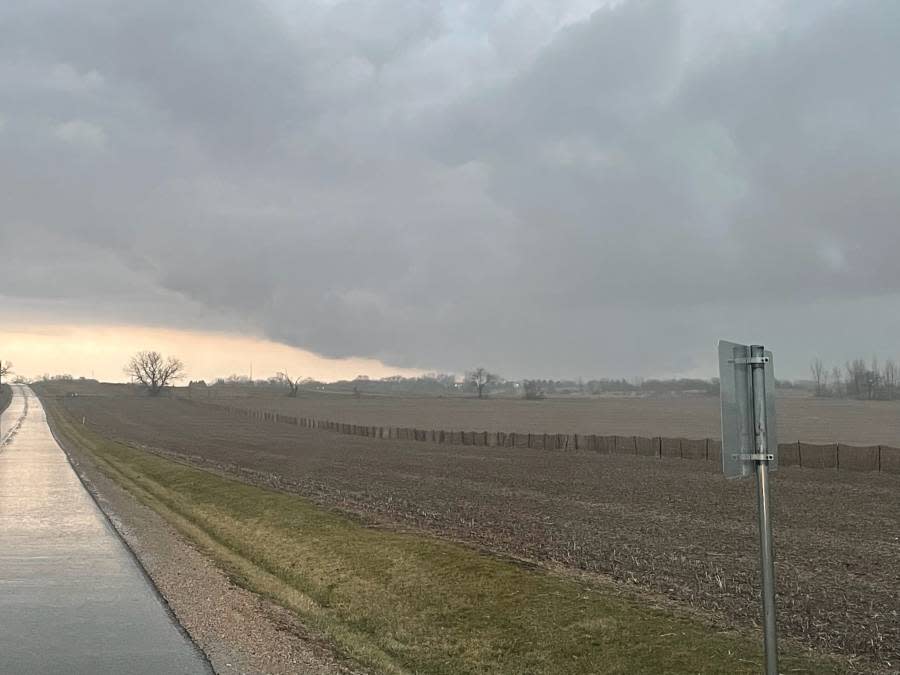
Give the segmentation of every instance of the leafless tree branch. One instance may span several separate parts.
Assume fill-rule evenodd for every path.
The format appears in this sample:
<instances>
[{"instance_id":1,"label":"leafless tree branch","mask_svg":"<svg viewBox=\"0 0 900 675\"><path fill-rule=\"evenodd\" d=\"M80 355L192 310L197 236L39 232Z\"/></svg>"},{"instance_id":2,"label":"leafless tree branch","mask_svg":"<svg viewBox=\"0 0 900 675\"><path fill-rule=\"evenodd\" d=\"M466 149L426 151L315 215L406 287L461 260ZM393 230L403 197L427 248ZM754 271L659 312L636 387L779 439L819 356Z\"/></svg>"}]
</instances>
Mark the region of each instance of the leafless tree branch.
<instances>
[{"instance_id":1,"label":"leafless tree branch","mask_svg":"<svg viewBox=\"0 0 900 675\"><path fill-rule=\"evenodd\" d=\"M294 379L288 374L287 370L277 373L276 377L289 387L288 397L297 397L300 383L302 379L299 377Z\"/></svg>"},{"instance_id":2,"label":"leafless tree branch","mask_svg":"<svg viewBox=\"0 0 900 675\"><path fill-rule=\"evenodd\" d=\"M485 388L499 380L499 376L488 371L484 367L479 367L467 373L466 379L477 391L479 398L483 398Z\"/></svg>"},{"instance_id":3,"label":"leafless tree branch","mask_svg":"<svg viewBox=\"0 0 900 675\"><path fill-rule=\"evenodd\" d=\"M125 368L125 372L138 382L146 387L151 396L156 396L170 383L183 377L185 368L183 363L175 357L164 358L158 351L140 351L133 356Z\"/></svg>"}]
</instances>

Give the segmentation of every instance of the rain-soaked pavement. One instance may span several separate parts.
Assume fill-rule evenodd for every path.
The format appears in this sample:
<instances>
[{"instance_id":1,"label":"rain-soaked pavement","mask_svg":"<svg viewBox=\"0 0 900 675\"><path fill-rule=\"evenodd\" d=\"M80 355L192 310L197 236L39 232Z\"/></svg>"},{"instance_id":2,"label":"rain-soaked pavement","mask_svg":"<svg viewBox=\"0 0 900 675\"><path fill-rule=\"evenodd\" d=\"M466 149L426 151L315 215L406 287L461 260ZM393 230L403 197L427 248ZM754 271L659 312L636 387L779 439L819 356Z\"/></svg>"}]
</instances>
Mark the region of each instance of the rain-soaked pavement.
<instances>
[{"instance_id":1,"label":"rain-soaked pavement","mask_svg":"<svg viewBox=\"0 0 900 675\"><path fill-rule=\"evenodd\" d=\"M134 558L83 487L48 428L42 404L28 387L14 385L14 398L0 420L0 630L0 673L211 673L206 660L178 626Z\"/></svg>"}]
</instances>

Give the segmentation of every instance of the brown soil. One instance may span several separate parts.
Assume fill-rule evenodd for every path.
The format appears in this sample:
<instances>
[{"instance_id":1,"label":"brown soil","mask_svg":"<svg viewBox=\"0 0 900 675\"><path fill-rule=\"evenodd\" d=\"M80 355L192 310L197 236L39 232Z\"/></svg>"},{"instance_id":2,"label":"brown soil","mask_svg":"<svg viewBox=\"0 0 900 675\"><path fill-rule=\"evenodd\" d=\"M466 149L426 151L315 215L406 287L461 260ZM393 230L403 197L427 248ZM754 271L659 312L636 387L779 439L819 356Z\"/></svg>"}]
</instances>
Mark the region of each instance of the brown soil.
<instances>
[{"instance_id":1,"label":"brown soil","mask_svg":"<svg viewBox=\"0 0 900 675\"><path fill-rule=\"evenodd\" d=\"M681 396L661 398L553 398L536 401L502 398L482 400L475 398L411 398L380 396L364 396L358 399L348 395L303 393L298 399L282 395L245 395L249 388L237 388L232 392L223 387L214 389L206 399L197 391L193 392L194 400L279 412L284 414L319 418L354 424L382 426L401 426L428 429L615 435L659 436L697 438L720 438L719 398L706 396ZM862 446L882 444L900 447L900 401L862 401L818 398L780 392L778 402L778 434L780 442L837 443ZM178 396L188 396L183 389Z\"/></svg>"},{"instance_id":2,"label":"brown soil","mask_svg":"<svg viewBox=\"0 0 900 675\"><path fill-rule=\"evenodd\" d=\"M721 614L734 626L747 626L759 621L754 487L752 481L728 482L710 464L575 452L562 454L536 450L466 447L370 439L230 417L220 408L185 400L82 396L62 400L71 414L105 435L150 448L173 452L196 463L223 468L298 492L325 504L367 515L370 519L418 528L516 556L604 574L687 605ZM900 658L900 477L784 468L774 478L779 624L782 632L815 648L859 657L860 669L892 672ZM335 413L335 419L351 419L351 415Z\"/></svg>"}]
</instances>

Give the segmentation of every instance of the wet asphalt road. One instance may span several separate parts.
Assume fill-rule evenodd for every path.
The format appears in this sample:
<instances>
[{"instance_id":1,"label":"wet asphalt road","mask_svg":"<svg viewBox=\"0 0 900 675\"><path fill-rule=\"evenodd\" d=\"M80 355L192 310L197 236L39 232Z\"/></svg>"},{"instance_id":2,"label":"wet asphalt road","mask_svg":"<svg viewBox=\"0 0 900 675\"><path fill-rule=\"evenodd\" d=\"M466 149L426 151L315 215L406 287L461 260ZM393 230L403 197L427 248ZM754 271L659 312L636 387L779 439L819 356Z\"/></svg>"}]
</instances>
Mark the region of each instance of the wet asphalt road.
<instances>
[{"instance_id":1,"label":"wet asphalt road","mask_svg":"<svg viewBox=\"0 0 900 675\"><path fill-rule=\"evenodd\" d=\"M0 424L0 470L0 673L211 673L205 658L182 632L134 558L83 487L48 428L41 403L28 387L14 385L14 397Z\"/></svg>"}]
</instances>

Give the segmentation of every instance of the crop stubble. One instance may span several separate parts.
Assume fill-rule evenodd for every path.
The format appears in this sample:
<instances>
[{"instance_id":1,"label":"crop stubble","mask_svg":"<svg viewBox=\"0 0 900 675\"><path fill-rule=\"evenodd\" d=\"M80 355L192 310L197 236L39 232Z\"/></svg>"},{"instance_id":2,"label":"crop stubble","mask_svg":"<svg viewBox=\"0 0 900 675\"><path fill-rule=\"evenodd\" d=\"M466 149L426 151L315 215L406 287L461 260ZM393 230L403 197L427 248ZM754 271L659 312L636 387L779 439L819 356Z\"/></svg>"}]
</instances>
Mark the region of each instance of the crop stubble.
<instances>
[{"instance_id":1,"label":"crop stubble","mask_svg":"<svg viewBox=\"0 0 900 675\"><path fill-rule=\"evenodd\" d=\"M195 400L318 418L363 425L413 427L423 429L654 436L698 438L718 438L720 434L719 400L713 396L554 398L537 401L509 398L478 399L470 397L417 397L363 396L358 399L348 395L304 393L296 399L279 394L274 389L238 387L217 387L205 394L194 390ZM900 447L900 401L862 401L843 399L817 398L786 390L778 390L778 434L781 442L840 443L859 446L880 444ZM182 388L178 395L188 396Z\"/></svg>"}]
</instances>

